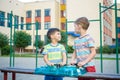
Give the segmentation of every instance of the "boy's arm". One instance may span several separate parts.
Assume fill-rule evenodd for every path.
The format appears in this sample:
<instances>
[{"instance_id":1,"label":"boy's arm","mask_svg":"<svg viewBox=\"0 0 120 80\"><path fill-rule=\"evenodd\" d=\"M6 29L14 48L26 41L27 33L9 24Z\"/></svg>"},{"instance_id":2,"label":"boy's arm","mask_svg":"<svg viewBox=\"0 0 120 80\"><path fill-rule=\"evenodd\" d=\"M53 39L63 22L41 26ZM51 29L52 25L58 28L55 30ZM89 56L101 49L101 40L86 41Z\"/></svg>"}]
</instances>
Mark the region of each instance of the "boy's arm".
<instances>
[{"instance_id":1,"label":"boy's arm","mask_svg":"<svg viewBox=\"0 0 120 80\"><path fill-rule=\"evenodd\" d=\"M81 62L78 63L78 66L82 66L89 62L95 57L96 53L96 51L94 47L90 47L90 50L91 52L89 56L85 61Z\"/></svg>"},{"instance_id":2,"label":"boy's arm","mask_svg":"<svg viewBox=\"0 0 120 80\"><path fill-rule=\"evenodd\" d=\"M61 65L65 65L66 64L67 56L66 58L66 53L64 52L62 53L63 61L61 64Z\"/></svg>"},{"instance_id":3,"label":"boy's arm","mask_svg":"<svg viewBox=\"0 0 120 80\"><path fill-rule=\"evenodd\" d=\"M76 52L75 49L72 55L71 64L75 64L76 54Z\"/></svg>"},{"instance_id":4,"label":"boy's arm","mask_svg":"<svg viewBox=\"0 0 120 80\"><path fill-rule=\"evenodd\" d=\"M44 56L44 60L46 64L51 66L54 65L53 63L49 62L47 54L45 55Z\"/></svg>"}]
</instances>

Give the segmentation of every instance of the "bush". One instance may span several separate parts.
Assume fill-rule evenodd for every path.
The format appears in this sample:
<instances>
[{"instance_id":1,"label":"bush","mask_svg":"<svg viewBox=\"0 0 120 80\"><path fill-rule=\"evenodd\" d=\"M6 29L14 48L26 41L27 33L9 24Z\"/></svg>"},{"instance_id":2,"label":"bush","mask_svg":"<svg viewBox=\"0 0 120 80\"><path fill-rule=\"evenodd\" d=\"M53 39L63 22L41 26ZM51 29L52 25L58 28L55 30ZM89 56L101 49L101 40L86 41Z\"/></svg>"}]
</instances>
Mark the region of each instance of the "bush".
<instances>
[{"instance_id":1,"label":"bush","mask_svg":"<svg viewBox=\"0 0 120 80\"><path fill-rule=\"evenodd\" d=\"M9 41L8 36L0 32L0 48L2 48L9 44Z\"/></svg>"},{"instance_id":2,"label":"bush","mask_svg":"<svg viewBox=\"0 0 120 80\"><path fill-rule=\"evenodd\" d=\"M73 47L68 45L67 50L66 48L67 52L68 53L73 53L74 50Z\"/></svg>"},{"instance_id":3,"label":"bush","mask_svg":"<svg viewBox=\"0 0 120 80\"><path fill-rule=\"evenodd\" d=\"M44 44L44 41L40 41L40 39L37 44L39 48L42 48ZM35 40L34 46L36 47L36 42Z\"/></svg>"},{"instance_id":4,"label":"bush","mask_svg":"<svg viewBox=\"0 0 120 80\"><path fill-rule=\"evenodd\" d=\"M1 55L9 55L10 53L10 46L8 45L4 47L1 49ZM12 49L12 51L13 51L13 50Z\"/></svg>"},{"instance_id":5,"label":"bush","mask_svg":"<svg viewBox=\"0 0 120 80\"><path fill-rule=\"evenodd\" d=\"M102 47L102 53L106 53L111 54L112 53L116 53L116 48L111 48L107 45L103 46ZM100 53L100 47L98 47L97 52ZM118 49L118 52L120 52L120 46Z\"/></svg>"}]
</instances>

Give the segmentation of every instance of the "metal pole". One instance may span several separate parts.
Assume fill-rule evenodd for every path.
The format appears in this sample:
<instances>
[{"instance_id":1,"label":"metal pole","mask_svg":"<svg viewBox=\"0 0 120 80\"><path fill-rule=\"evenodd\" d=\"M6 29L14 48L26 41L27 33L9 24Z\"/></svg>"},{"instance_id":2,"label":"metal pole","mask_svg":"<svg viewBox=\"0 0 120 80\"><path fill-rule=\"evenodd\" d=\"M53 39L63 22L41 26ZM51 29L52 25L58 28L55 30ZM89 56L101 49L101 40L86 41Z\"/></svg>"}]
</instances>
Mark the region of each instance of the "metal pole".
<instances>
[{"instance_id":1,"label":"metal pole","mask_svg":"<svg viewBox=\"0 0 120 80\"><path fill-rule=\"evenodd\" d=\"M67 26L68 28L67 22L67 18L66 20L66 50L68 51L68 34L67 35L68 31L67 30L68 30ZM66 51L67 61L66 63L68 64L68 52L67 52Z\"/></svg>"},{"instance_id":2,"label":"metal pole","mask_svg":"<svg viewBox=\"0 0 120 80\"><path fill-rule=\"evenodd\" d=\"M100 57L101 69L101 73L103 73L103 60L102 57L103 59L102 54L102 21L101 8L101 3L99 3L99 13L100 25Z\"/></svg>"},{"instance_id":3,"label":"metal pole","mask_svg":"<svg viewBox=\"0 0 120 80\"><path fill-rule=\"evenodd\" d=\"M117 0L115 0L114 4L115 2L115 24L116 36L116 73L119 73L119 62L118 49L118 31L117 18Z\"/></svg>"},{"instance_id":4,"label":"metal pole","mask_svg":"<svg viewBox=\"0 0 120 80\"><path fill-rule=\"evenodd\" d=\"M97 19L88 20L91 22L98 21L101 21L98 19ZM67 23L73 23L75 21L67 21Z\"/></svg>"},{"instance_id":5,"label":"metal pole","mask_svg":"<svg viewBox=\"0 0 120 80\"><path fill-rule=\"evenodd\" d=\"M15 29L17 25L16 22L16 17L14 15L14 34L13 32L14 36L13 45L14 45L13 58L13 66L14 68L15 58Z\"/></svg>"},{"instance_id":6,"label":"metal pole","mask_svg":"<svg viewBox=\"0 0 120 80\"><path fill-rule=\"evenodd\" d=\"M35 27L36 27L36 35L35 39L36 49L36 67L37 69L38 61L38 29L39 25L37 24L39 24L37 20Z\"/></svg>"},{"instance_id":7,"label":"metal pole","mask_svg":"<svg viewBox=\"0 0 120 80\"><path fill-rule=\"evenodd\" d=\"M12 67L12 18L13 12L11 10L10 17L10 67Z\"/></svg>"}]
</instances>

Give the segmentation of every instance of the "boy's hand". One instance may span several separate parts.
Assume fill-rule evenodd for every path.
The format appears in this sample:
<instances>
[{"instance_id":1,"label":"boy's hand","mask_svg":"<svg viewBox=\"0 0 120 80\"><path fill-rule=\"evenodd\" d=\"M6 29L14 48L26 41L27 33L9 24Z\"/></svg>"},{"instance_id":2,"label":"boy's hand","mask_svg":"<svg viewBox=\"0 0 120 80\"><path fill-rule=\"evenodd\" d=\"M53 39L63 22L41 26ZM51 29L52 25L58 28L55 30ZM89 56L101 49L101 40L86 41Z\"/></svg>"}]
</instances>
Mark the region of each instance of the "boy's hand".
<instances>
[{"instance_id":1,"label":"boy's hand","mask_svg":"<svg viewBox=\"0 0 120 80\"><path fill-rule=\"evenodd\" d=\"M83 62L78 62L77 66L78 65L80 67L84 66L86 64L83 60Z\"/></svg>"},{"instance_id":2,"label":"boy's hand","mask_svg":"<svg viewBox=\"0 0 120 80\"><path fill-rule=\"evenodd\" d=\"M77 62L73 61L70 61L72 62L69 64L73 65Z\"/></svg>"},{"instance_id":3,"label":"boy's hand","mask_svg":"<svg viewBox=\"0 0 120 80\"><path fill-rule=\"evenodd\" d=\"M49 62L48 65L50 66L54 66L54 63Z\"/></svg>"},{"instance_id":4,"label":"boy's hand","mask_svg":"<svg viewBox=\"0 0 120 80\"><path fill-rule=\"evenodd\" d=\"M65 62L60 63L61 66L63 66L67 63Z\"/></svg>"}]
</instances>

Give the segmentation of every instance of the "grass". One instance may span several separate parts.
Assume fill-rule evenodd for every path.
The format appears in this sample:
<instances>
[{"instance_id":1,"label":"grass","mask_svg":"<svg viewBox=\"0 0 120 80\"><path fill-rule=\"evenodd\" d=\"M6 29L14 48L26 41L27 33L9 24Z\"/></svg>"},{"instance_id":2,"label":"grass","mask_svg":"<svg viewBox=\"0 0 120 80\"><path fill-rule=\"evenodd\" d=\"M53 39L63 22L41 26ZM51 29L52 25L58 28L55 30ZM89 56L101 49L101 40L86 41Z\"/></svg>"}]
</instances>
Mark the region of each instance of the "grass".
<instances>
[{"instance_id":1,"label":"grass","mask_svg":"<svg viewBox=\"0 0 120 80\"><path fill-rule=\"evenodd\" d=\"M36 54L34 53L35 54L31 53L21 54L17 53L19 54L15 54L15 57L27 57L31 58L32 57L36 57ZM102 59L105 60L116 60L116 58L103 57ZM42 54L38 54L38 58L42 58L44 56ZM2 55L4 56L0 56L1 57L9 57L11 55ZM100 59L100 57L95 57L95 59ZM69 55L68 58L71 58ZM120 58L119 59L120 61Z\"/></svg>"},{"instance_id":2,"label":"grass","mask_svg":"<svg viewBox=\"0 0 120 80\"><path fill-rule=\"evenodd\" d=\"M15 57L36 57L36 54L31 53L28 53L24 54L15 54ZM3 55L1 56L0 57L9 57L11 55ZM38 57L42 57L42 55L40 54L38 54Z\"/></svg>"},{"instance_id":3,"label":"grass","mask_svg":"<svg viewBox=\"0 0 120 80\"><path fill-rule=\"evenodd\" d=\"M116 58L110 58L104 57L101 59L105 60L116 60ZM100 59L99 57L95 57L95 59ZM117 59L120 60L120 58Z\"/></svg>"}]
</instances>

